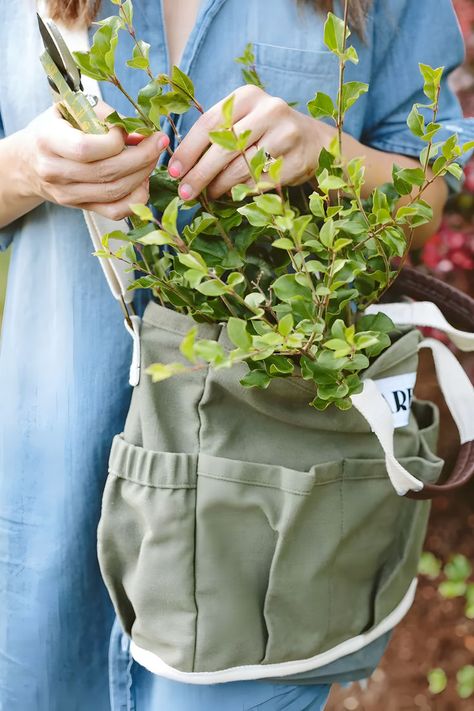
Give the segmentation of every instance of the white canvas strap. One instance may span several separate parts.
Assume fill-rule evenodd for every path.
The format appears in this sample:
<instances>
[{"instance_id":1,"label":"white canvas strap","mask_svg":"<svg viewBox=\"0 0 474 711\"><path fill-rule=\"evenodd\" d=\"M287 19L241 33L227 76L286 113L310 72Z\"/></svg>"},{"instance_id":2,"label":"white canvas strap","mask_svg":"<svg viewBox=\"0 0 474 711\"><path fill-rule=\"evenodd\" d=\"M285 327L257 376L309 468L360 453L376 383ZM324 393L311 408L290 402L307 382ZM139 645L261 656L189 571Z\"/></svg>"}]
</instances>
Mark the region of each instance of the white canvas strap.
<instances>
[{"instance_id":1,"label":"white canvas strap","mask_svg":"<svg viewBox=\"0 0 474 711\"><path fill-rule=\"evenodd\" d=\"M420 342L418 349L428 348L432 350L438 380L447 405L459 431L461 445L474 439L474 389L466 373L453 353L440 341L429 338ZM354 407L364 416L380 443L384 452L388 475L397 493L403 495L410 491L421 491L423 483L407 471L394 456L394 425L393 416L388 404L377 388L373 380L366 380L362 392L351 397Z\"/></svg>"},{"instance_id":2,"label":"white canvas strap","mask_svg":"<svg viewBox=\"0 0 474 711\"><path fill-rule=\"evenodd\" d=\"M370 315L374 315L378 313L382 313L389 317L396 325L414 325L422 327L430 327L440 330L448 335L453 344L463 351L474 351L474 333L470 333L458 330L448 323L448 322L440 310L434 303L427 301L415 301L413 302L403 302L375 304L367 308L364 313Z\"/></svg>"}]
</instances>

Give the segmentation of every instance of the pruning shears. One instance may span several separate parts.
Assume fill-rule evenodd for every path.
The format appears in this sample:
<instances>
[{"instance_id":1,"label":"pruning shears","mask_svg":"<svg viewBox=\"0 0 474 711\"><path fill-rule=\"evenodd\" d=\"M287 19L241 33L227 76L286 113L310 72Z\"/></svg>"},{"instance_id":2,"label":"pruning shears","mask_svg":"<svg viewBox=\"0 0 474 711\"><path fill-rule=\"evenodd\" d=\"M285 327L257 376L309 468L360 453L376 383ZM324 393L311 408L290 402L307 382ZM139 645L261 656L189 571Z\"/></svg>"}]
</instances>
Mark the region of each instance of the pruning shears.
<instances>
[{"instance_id":1,"label":"pruning shears","mask_svg":"<svg viewBox=\"0 0 474 711\"><path fill-rule=\"evenodd\" d=\"M45 49L40 56L40 60L46 73L54 100L63 117L76 128L86 133L103 134L108 132L107 126L100 121L93 108L97 103L97 98L84 94L81 78L81 73L64 39L55 23L49 19L44 19L37 13L39 29Z\"/></svg>"},{"instance_id":2,"label":"pruning shears","mask_svg":"<svg viewBox=\"0 0 474 711\"><path fill-rule=\"evenodd\" d=\"M81 79L81 72L58 27L51 19L43 19L37 12L39 29L45 49L40 55L40 59L48 79L54 101L64 119L68 121L73 127L89 134L105 134L109 131L107 125L101 122L93 109L98 101L97 97L85 94ZM123 282L123 277L111 260L101 259L100 263L115 297L119 300L128 325L132 327L131 314L133 315L132 292L127 292ZM144 224L136 217L126 219L127 225L131 229L140 227ZM96 244L96 249L100 248L100 244Z\"/></svg>"}]
</instances>

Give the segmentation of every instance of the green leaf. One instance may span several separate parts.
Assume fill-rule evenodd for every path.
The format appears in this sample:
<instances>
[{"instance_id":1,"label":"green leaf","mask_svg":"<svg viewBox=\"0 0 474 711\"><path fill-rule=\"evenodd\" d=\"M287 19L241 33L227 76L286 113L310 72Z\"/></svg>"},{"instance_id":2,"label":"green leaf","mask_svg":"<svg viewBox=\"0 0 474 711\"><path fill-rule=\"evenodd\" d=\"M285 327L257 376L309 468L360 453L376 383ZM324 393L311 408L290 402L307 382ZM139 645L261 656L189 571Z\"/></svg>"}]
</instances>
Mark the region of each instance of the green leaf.
<instances>
[{"instance_id":1,"label":"green leaf","mask_svg":"<svg viewBox=\"0 0 474 711\"><path fill-rule=\"evenodd\" d=\"M163 91L161 86L158 80L154 79L147 84L139 91L137 101L139 105L142 109L148 115L149 110L151 106L151 99L158 95L162 95Z\"/></svg>"},{"instance_id":2,"label":"green leaf","mask_svg":"<svg viewBox=\"0 0 474 711\"><path fill-rule=\"evenodd\" d=\"M328 219L321 228L319 236L320 240L325 247L330 248L332 247L337 232L335 224L332 219Z\"/></svg>"},{"instance_id":3,"label":"green leaf","mask_svg":"<svg viewBox=\"0 0 474 711\"><path fill-rule=\"evenodd\" d=\"M128 66L135 68L146 70L149 68L149 55L150 45L142 40L138 40L136 45L134 46L132 55L132 59L126 62Z\"/></svg>"},{"instance_id":4,"label":"green leaf","mask_svg":"<svg viewBox=\"0 0 474 711\"><path fill-rule=\"evenodd\" d=\"M383 333L389 333L396 328L392 320L383 313L379 313L372 315L364 315L359 318L356 324L356 332L365 331L377 331Z\"/></svg>"},{"instance_id":5,"label":"green leaf","mask_svg":"<svg viewBox=\"0 0 474 711\"><path fill-rule=\"evenodd\" d=\"M392 171L392 176L393 182L397 191L400 195L407 195L411 193L414 185L421 186L425 180L425 175L422 168L405 168L401 169L394 165Z\"/></svg>"},{"instance_id":6,"label":"green leaf","mask_svg":"<svg viewBox=\"0 0 474 711\"><path fill-rule=\"evenodd\" d=\"M241 56L234 59L235 62L246 65L250 65L254 64L255 60L255 56L253 48L253 43L250 42L246 44L243 54Z\"/></svg>"},{"instance_id":7,"label":"green leaf","mask_svg":"<svg viewBox=\"0 0 474 711\"><path fill-rule=\"evenodd\" d=\"M225 352L221 345L213 340L203 339L195 342L194 350L197 357L201 358L215 366L221 364L225 359Z\"/></svg>"},{"instance_id":8,"label":"green leaf","mask_svg":"<svg viewBox=\"0 0 474 711\"><path fill-rule=\"evenodd\" d=\"M309 206L311 211L316 217L320 217L325 218L325 209L326 201L322 198L323 197L314 191L309 197Z\"/></svg>"},{"instance_id":9,"label":"green leaf","mask_svg":"<svg viewBox=\"0 0 474 711\"><path fill-rule=\"evenodd\" d=\"M327 47L334 53L342 53L344 46L344 21L329 11L324 27L324 41ZM348 28L346 35L347 37L351 34Z\"/></svg>"},{"instance_id":10,"label":"green leaf","mask_svg":"<svg viewBox=\"0 0 474 711\"><path fill-rule=\"evenodd\" d=\"M438 589L441 596L447 599L464 596L466 589L466 583L463 581L449 581L444 581L440 584Z\"/></svg>"},{"instance_id":11,"label":"green leaf","mask_svg":"<svg viewBox=\"0 0 474 711\"><path fill-rule=\"evenodd\" d=\"M237 151L242 152L248 147L249 141L253 131L249 130L244 131L237 136L236 149Z\"/></svg>"},{"instance_id":12,"label":"green leaf","mask_svg":"<svg viewBox=\"0 0 474 711\"><path fill-rule=\"evenodd\" d=\"M245 278L243 274L239 272L235 272L228 275L227 280L227 284L233 288L239 284L244 282Z\"/></svg>"},{"instance_id":13,"label":"green leaf","mask_svg":"<svg viewBox=\"0 0 474 711\"><path fill-rule=\"evenodd\" d=\"M347 47L346 51L343 55L346 61L350 61L354 64L358 64L359 60L358 54L354 46L350 46L348 47ZM341 408L339 409L343 409L345 408Z\"/></svg>"},{"instance_id":14,"label":"green leaf","mask_svg":"<svg viewBox=\"0 0 474 711\"><path fill-rule=\"evenodd\" d=\"M442 693L446 689L447 685L447 677L445 671L441 668L436 668L429 671L427 677L429 685L429 690L431 694L436 695Z\"/></svg>"},{"instance_id":15,"label":"green leaf","mask_svg":"<svg viewBox=\"0 0 474 711\"><path fill-rule=\"evenodd\" d=\"M162 381L182 372L186 370L185 366L180 363L176 363L164 364L156 363L147 367L145 373L152 376L152 380L154 383Z\"/></svg>"},{"instance_id":16,"label":"green leaf","mask_svg":"<svg viewBox=\"0 0 474 711\"><path fill-rule=\"evenodd\" d=\"M474 619L474 583L468 583L467 587L465 595L466 595L466 605L465 614L468 619Z\"/></svg>"},{"instance_id":17,"label":"green leaf","mask_svg":"<svg viewBox=\"0 0 474 711\"><path fill-rule=\"evenodd\" d=\"M180 351L185 358L194 363L196 361L195 346L196 339L198 332L198 326L193 326L187 333L180 345Z\"/></svg>"},{"instance_id":18,"label":"green leaf","mask_svg":"<svg viewBox=\"0 0 474 711\"><path fill-rule=\"evenodd\" d=\"M402 222L407 222L414 227L427 223L433 218L433 211L431 206L427 203L421 200L420 200L410 205L400 207L396 214L396 220Z\"/></svg>"},{"instance_id":19,"label":"green leaf","mask_svg":"<svg viewBox=\"0 0 474 711\"><path fill-rule=\"evenodd\" d=\"M267 226L271 222L268 215L258 208L256 204L251 203L237 208L237 211L245 217L251 225L256 227Z\"/></svg>"},{"instance_id":20,"label":"green leaf","mask_svg":"<svg viewBox=\"0 0 474 711\"><path fill-rule=\"evenodd\" d=\"M329 95L321 92L317 92L313 99L307 103L307 107L312 117L316 119L327 117L335 118L337 112L332 99Z\"/></svg>"},{"instance_id":21,"label":"green leaf","mask_svg":"<svg viewBox=\"0 0 474 711\"><path fill-rule=\"evenodd\" d=\"M444 573L449 581L466 581L470 576L472 572L472 566L467 557L461 554L455 554L444 567Z\"/></svg>"},{"instance_id":22,"label":"green leaf","mask_svg":"<svg viewBox=\"0 0 474 711\"><path fill-rule=\"evenodd\" d=\"M178 208L181 201L179 197L175 197L168 205L162 215L161 222L163 229L170 234L177 236L179 235L177 227Z\"/></svg>"},{"instance_id":23,"label":"green leaf","mask_svg":"<svg viewBox=\"0 0 474 711\"><path fill-rule=\"evenodd\" d=\"M274 183L279 184L281 180L281 173L283 165L283 157L281 156L274 160L274 161L271 165L268 170L268 176Z\"/></svg>"},{"instance_id":24,"label":"green leaf","mask_svg":"<svg viewBox=\"0 0 474 711\"><path fill-rule=\"evenodd\" d=\"M249 195L254 193L254 186L245 184L238 184L233 186L231 191L232 197L233 202L239 202L245 199Z\"/></svg>"},{"instance_id":25,"label":"green leaf","mask_svg":"<svg viewBox=\"0 0 474 711\"><path fill-rule=\"evenodd\" d=\"M265 301L265 296L259 292L253 292L246 295L244 299L245 303L248 304L251 309L257 309L259 305Z\"/></svg>"},{"instance_id":26,"label":"green leaf","mask_svg":"<svg viewBox=\"0 0 474 711\"><path fill-rule=\"evenodd\" d=\"M441 67L434 69L430 66L419 62L419 68L424 80L424 86L423 90L426 96L434 103L437 98L444 67Z\"/></svg>"},{"instance_id":27,"label":"green leaf","mask_svg":"<svg viewBox=\"0 0 474 711\"><path fill-rule=\"evenodd\" d=\"M129 206L133 214L137 215L141 220L146 221L153 221L154 218L150 208L145 205L141 204L134 204Z\"/></svg>"},{"instance_id":28,"label":"green leaf","mask_svg":"<svg viewBox=\"0 0 474 711\"><path fill-rule=\"evenodd\" d=\"M155 130L154 126L149 125L140 117L121 117L116 111L107 116L106 121L108 124L119 126L124 129L126 133L140 133L141 135L150 136Z\"/></svg>"},{"instance_id":29,"label":"green leaf","mask_svg":"<svg viewBox=\"0 0 474 711\"><path fill-rule=\"evenodd\" d=\"M418 569L418 573L426 576L432 579L436 579L440 575L441 571L441 562L433 553L427 552L423 552L420 558Z\"/></svg>"},{"instance_id":30,"label":"green leaf","mask_svg":"<svg viewBox=\"0 0 474 711\"><path fill-rule=\"evenodd\" d=\"M291 303L293 299L298 299L311 300L311 293L310 289L298 283L294 274L286 274L281 276L273 283L272 288L273 292L277 298L284 302Z\"/></svg>"},{"instance_id":31,"label":"green leaf","mask_svg":"<svg viewBox=\"0 0 474 711\"><path fill-rule=\"evenodd\" d=\"M425 130L425 122L423 117L418 109L419 104L414 104L414 105L409 114L407 120L407 124L410 130L415 136L420 138L424 136Z\"/></svg>"},{"instance_id":32,"label":"green leaf","mask_svg":"<svg viewBox=\"0 0 474 711\"><path fill-rule=\"evenodd\" d=\"M337 339L330 339L324 343L324 347L334 351L335 358L341 358L347 355L351 352L352 348L345 340L335 338Z\"/></svg>"},{"instance_id":33,"label":"green leaf","mask_svg":"<svg viewBox=\"0 0 474 711\"><path fill-rule=\"evenodd\" d=\"M248 388L253 387L257 387L263 389L267 388L272 378L264 371L255 369L246 374L240 381L241 385Z\"/></svg>"},{"instance_id":34,"label":"green leaf","mask_svg":"<svg viewBox=\"0 0 474 711\"><path fill-rule=\"evenodd\" d=\"M283 211L282 199L278 195L274 194L263 194L265 195L260 195L254 198L254 202L258 207L262 211L270 215L281 215Z\"/></svg>"},{"instance_id":35,"label":"green leaf","mask_svg":"<svg viewBox=\"0 0 474 711\"><path fill-rule=\"evenodd\" d=\"M281 318L278 323L278 330L281 335L287 337L294 327L294 320L291 312Z\"/></svg>"},{"instance_id":36,"label":"green leaf","mask_svg":"<svg viewBox=\"0 0 474 711\"><path fill-rule=\"evenodd\" d=\"M131 0L124 0L121 5L121 9L125 21L128 25L132 25L133 21L133 5Z\"/></svg>"},{"instance_id":37,"label":"green leaf","mask_svg":"<svg viewBox=\"0 0 474 711\"><path fill-rule=\"evenodd\" d=\"M91 59L90 52L84 52L74 51L72 53L74 58L77 65L80 69L83 74L98 81L105 81L107 78L107 73L103 71L92 65Z\"/></svg>"},{"instance_id":38,"label":"green leaf","mask_svg":"<svg viewBox=\"0 0 474 711\"><path fill-rule=\"evenodd\" d=\"M275 240L272 244L273 247L286 250L291 250L295 248L295 246L293 242L288 238L280 238Z\"/></svg>"},{"instance_id":39,"label":"green leaf","mask_svg":"<svg viewBox=\"0 0 474 711\"><path fill-rule=\"evenodd\" d=\"M235 95L233 94L222 104L222 112L223 120L222 127L226 129L231 129L233 125L233 111L234 107Z\"/></svg>"},{"instance_id":40,"label":"green leaf","mask_svg":"<svg viewBox=\"0 0 474 711\"><path fill-rule=\"evenodd\" d=\"M252 175L257 182L260 178L266 161L265 150L261 147L252 157L250 161L250 167Z\"/></svg>"},{"instance_id":41,"label":"green leaf","mask_svg":"<svg viewBox=\"0 0 474 711\"><path fill-rule=\"evenodd\" d=\"M178 92L170 91L162 94L156 94L150 98L150 106L148 114L151 121L157 126L159 126L159 121L161 116L166 116L171 113L182 114L186 112L190 107L190 100Z\"/></svg>"},{"instance_id":42,"label":"green leaf","mask_svg":"<svg viewBox=\"0 0 474 711\"><path fill-rule=\"evenodd\" d=\"M207 276L208 269L207 265L202 256L198 253L194 251L190 251L189 253L180 254L176 255L180 263L190 268L201 272Z\"/></svg>"},{"instance_id":43,"label":"green leaf","mask_svg":"<svg viewBox=\"0 0 474 711\"><path fill-rule=\"evenodd\" d=\"M196 286L196 290L203 294L207 296L219 296L228 293L230 289L227 285L219 280L215 279L213 279L203 282Z\"/></svg>"},{"instance_id":44,"label":"green leaf","mask_svg":"<svg viewBox=\"0 0 474 711\"><path fill-rule=\"evenodd\" d=\"M171 77L171 81L174 88L184 93L186 96L194 98L194 93L195 93L193 81L176 65L172 67Z\"/></svg>"},{"instance_id":45,"label":"green leaf","mask_svg":"<svg viewBox=\"0 0 474 711\"><path fill-rule=\"evenodd\" d=\"M461 180L463 176L463 167L456 163L452 163L447 167L447 171L454 176L457 180Z\"/></svg>"},{"instance_id":46,"label":"green leaf","mask_svg":"<svg viewBox=\"0 0 474 711\"><path fill-rule=\"evenodd\" d=\"M352 107L360 97L363 94L367 93L369 87L366 83L355 81L350 81L343 84L342 91L342 109L343 113L346 113L348 109Z\"/></svg>"},{"instance_id":47,"label":"green leaf","mask_svg":"<svg viewBox=\"0 0 474 711\"><path fill-rule=\"evenodd\" d=\"M331 190L342 189L346 187L346 183L343 178L333 175L328 174L327 170L323 170L318 177L318 186L323 192L327 194Z\"/></svg>"},{"instance_id":48,"label":"green leaf","mask_svg":"<svg viewBox=\"0 0 474 711\"><path fill-rule=\"evenodd\" d=\"M91 66L103 72L108 76L113 76L115 72L115 52L118 41L118 31L122 28L123 24L119 17L113 16L104 20L99 23L101 25L94 35L93 42L90 51L90 58Z\"/></svg>"},{"instance_id":49,"label":"green leaf","mask_svg":"<svg viewBox=\"0 0 474 711\"><path fill-rule=\"evenodd\" d=\"M458 670L456 675L457 683L457 692L460 698L467 699L471 697L474 693L474 665L467 665Z\"/></svg>"},{"instance_id":50,"label":"green leaf","mask_svg":"<svg viewBox=\"0 0 474 711\"><path fill-rule=\"evenodd\" d=\"M138 242L142 244L147 246L152 245L174 245L174 241L170 235L162 230L154 230L147 233L142 237L138 238Z\"/></svg>"},{"instance_id":51,"label":"green leaf","mask_svg":"<svg viewBox=\"0 0 474 711\"><path fill-rule=\"evenodd\" d=\"M247 330L247 323L245 320L233 317L230 317L227 323L227 333L230 340L235 346L245 351L248 351L252 344L252 339Z\"/></svg>"},{"instance_id":52,"label":"green leaf","mask_svg":"<svg viewBox=\"0 0 474 711\"><path fill-rule=\"evenodd\" d=\"M212 143L216 144L225 149L233 152L238 150L237 142L238 140L232 131L228 129L223 129L209 132L209 137Z\"/></svg>"}]
</instances>

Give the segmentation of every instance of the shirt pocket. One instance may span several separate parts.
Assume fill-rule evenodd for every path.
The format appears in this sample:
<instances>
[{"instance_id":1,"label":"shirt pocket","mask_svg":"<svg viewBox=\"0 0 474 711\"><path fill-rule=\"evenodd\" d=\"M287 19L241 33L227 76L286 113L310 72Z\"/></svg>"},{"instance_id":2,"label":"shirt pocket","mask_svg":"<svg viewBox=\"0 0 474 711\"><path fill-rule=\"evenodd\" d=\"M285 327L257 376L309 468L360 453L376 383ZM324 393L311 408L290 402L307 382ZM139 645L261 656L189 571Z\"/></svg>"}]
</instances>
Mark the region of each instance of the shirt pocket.
<instances>
[{"instance_id":1,"label":"shirt pocket","mask_svg":"<svg viewBox=\"0 0 474 711\"><path fill-rule=\"evenodd\" d=\"M256 69L268 93L282 98L291 103L296 102L295 108L301 111L307 112L307 104L314 96L317 91L325 92L335 99L338 86L338 60L332 52L321 50L306 50L256 42L254 46Z\"/></svg>"}]
</instances>

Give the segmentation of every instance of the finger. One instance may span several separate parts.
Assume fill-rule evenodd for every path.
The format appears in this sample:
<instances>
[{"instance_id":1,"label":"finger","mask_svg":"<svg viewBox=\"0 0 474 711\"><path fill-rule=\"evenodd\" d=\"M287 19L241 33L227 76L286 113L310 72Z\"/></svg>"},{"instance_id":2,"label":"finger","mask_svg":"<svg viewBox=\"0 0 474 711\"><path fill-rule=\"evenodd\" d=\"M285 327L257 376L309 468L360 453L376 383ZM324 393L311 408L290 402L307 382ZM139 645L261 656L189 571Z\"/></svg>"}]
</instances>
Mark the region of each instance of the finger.
<instances>
[{"instance_id":1,"label":"finger","mask_svg":"<svg viewBox=\"0 0 474 711\"><path fill-rule=\"evenodd\" d=\"M142 140L139 145L126 148L119 154L107 159L90 163L81 163L60 158L51 157L44 160L39 168L43 178L51 183L65 184L78 183L106 183L116 181L125 176L134 174L152 164L155 166L161 153L169 143L169 138L161 133L157 133Z\"/></svg>"},{"instance_id":2,"label":"finger","mask_svg":"<svg viewBox=\"0 0 474 711\"><path fill-rule=\"evenodd\" d=\"M235 185L249 181L253 182L251 178L247 163L243 156L239 155L230 162L224 170L217 175L208 185L206 194L210 199L215 199L230 191ZM247 160L250 161L253 156L259 149L254 145L249 147L246 151Z\"/></svg>"},{"instance_id":3,"label":"finger","mask_svg":"<svg viewBox=\"0 0 474 711\"><path fill-rule=\"evenodd\" d=\"M52 190L53 197L58 203L75 206L84 203L114 203L124 198L143 183L148 178L154 167L154 164L150 164L143 169L135 173L123 177L115 181L103 184L93 183L74 183L67 186L57 188Z\"/></svg>"},{"instance_id":4,"label":"finger","mask_svg":"<svg viewBox=\"0 0 474 711\"><path fill-rule=\"evenodd\" d=\"M146 137L141 134L135 133L131 133L126 136L125 141L126 145L130 145L132 146L137 145L142 142L145 138Z\"/></svg>"},{"instance_id":5,"label":"finger","mask_svg":"<svg viewBox=\"0 0 474 711\"><path fill-rule=\"evenodd\" d=\"M170 175L175 178L180 178L188 172L208 147L210 143L208 132L216 129L222 122L222 107L229 95L215 105L201 116L195 123L177 148L168 166ZM262 90L255 86L249 85L240 88L233 92L235 96L233 117L234 123L238 121L251 111L259 100L266 95Z\"/></svg>"},{"instance_id":6,"label":"finger","mask_svg":"<svg viewBox=\"0 0 474 711\"><path fill-rule=\"evenodd\" d=\"M78 206L82 209L96 212L112 220L120 220L131 215L130 205L137 204L146 204L149 198L148 181L139 186L133 191L122 199L113 203L106 204L93 202L91 203L85 203Z\"/></svg>"},{"instance_id":7,"label":"finger","mask_svg":"<svg viewBox=\"0 0 474 711\"><path fill-rule=\"evenodd\" d=\"M50 122L44 132L38 139L39 147L53 154L72 160L85 163L105 159L118 154L123 150L125 143L124 131L117 127L112 127L107 133L98 135L92 134L86 134L70 125L66 120L59 118Z\"/></svg>"},{"instance_id":8,"label":"finger","mask_svg":"<svg viewBox=\"0 0 474 711\"><path fill-rule=\"evenodd\" d=\"M195 165L183 178L179 188L180 196L184 199L189 200L201 193L204 188L236 158L240 154L225 149L213 143ZM256 143L265 134L272 119L271 114L262 107L248 114L240 121L235 124L234 128L237 135L250 129L249 143Z\"/></svg>"}]
</instances>

